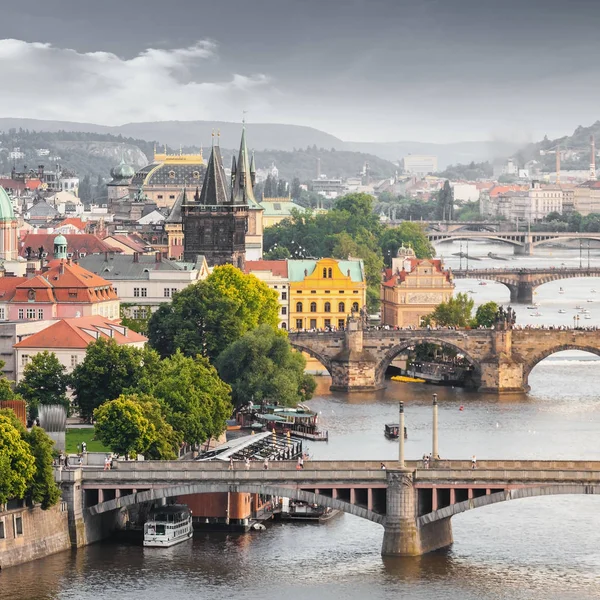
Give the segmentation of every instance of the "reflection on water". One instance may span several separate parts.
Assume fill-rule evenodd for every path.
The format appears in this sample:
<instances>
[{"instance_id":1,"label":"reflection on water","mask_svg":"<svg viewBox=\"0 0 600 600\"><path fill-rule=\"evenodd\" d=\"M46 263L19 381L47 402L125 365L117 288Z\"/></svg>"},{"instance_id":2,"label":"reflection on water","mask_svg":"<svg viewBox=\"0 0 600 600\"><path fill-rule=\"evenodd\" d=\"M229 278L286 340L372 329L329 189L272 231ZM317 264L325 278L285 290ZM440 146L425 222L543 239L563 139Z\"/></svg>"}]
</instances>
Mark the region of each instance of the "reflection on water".
<instances>
[{"instance_id":1,"label":"reflection on water","mask_svg":"<svg viewBox=\"0 0 600 600\"><path fill-rule=\"evenodd\" d=\"M222 599L336 599L343 598L394 599L535 600L600 598L600 497L555 496L501 503L453 517L454 545L447 550L411 559L381 559L382 527L346 514L323 525L280 524L248 535L197 534L192 541L165 550L104 543L3 571L0 575L0 600L35 600ZM536 366L530 377L531 392L500 397L457 389L390 382L387 389L376 393L348 395L328 392L329 379L322 378L310 406L319 411L322 426L330 431L330 443L309 443L309 452L314 458L394 460L399 444L383 437L383 424L396 420L397 401L404 400L408 430L407 456L414 459L431 450L431 394L435 391L439 397L440 451L444 457L515 458L600 458L599 444L600 406L597 385L598 358L572 352L553 356Z\"/></svg>"}]
</instances>

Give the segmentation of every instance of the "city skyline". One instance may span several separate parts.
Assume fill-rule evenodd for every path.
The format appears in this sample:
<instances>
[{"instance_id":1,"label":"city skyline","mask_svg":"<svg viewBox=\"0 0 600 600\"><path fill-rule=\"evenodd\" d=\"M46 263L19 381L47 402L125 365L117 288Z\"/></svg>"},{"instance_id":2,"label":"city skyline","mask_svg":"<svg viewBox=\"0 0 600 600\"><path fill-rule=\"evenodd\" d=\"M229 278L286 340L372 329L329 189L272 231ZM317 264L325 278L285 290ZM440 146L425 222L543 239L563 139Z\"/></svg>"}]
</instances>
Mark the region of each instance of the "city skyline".
<instances>
[{"instance_id":1,"label":"city skyline","mask_svg":"<svg viewBox=\"0 0 600 600\"><path fill-rule=\"evenodd\" d=\"M569 134L576 126L593 124L599 116L594 103L593 82L599 73L591 58L595 53L595 24L600 14L600 6L584 1L532 0L524 4L510 0L499 6L489 1L461 0L409 3L402 0L339 0L329 3L258 0L250 6L237 0L202 5L186 0L164 3L149 0L107 1L93 5L64 0L27 0L5 9L0 27L0 69L11 84L0 88L1 116L75 121L114 125L137 121L192 120L240 121L244 110L250 122L288 123L316 127L347 141L425 141L441 143L468 140L518 139L521 143Z\"/></svg>"}]
</instances>

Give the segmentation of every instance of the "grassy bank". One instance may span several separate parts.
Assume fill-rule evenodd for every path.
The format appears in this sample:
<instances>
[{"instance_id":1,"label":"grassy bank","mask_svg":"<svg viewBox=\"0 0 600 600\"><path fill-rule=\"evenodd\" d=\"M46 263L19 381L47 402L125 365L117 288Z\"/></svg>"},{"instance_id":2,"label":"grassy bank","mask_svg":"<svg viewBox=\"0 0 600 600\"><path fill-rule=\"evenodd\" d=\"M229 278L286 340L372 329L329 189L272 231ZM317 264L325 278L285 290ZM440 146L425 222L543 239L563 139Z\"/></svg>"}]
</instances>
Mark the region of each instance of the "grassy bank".
<instances>
[{"instance_id":1,"label":"grassy bank","mask_svg":"<svg viewBox=\"0 0 600 600\"><path fill-rule=\"evenodd\" d=\"M99 441L94 439L95 432L95 428L71 428L66 430L66 451L69 453L77 453L79 450L78 446L83 442L86 442L88 452L108 452L109 450Z\"/></svg>"}]
</instances>

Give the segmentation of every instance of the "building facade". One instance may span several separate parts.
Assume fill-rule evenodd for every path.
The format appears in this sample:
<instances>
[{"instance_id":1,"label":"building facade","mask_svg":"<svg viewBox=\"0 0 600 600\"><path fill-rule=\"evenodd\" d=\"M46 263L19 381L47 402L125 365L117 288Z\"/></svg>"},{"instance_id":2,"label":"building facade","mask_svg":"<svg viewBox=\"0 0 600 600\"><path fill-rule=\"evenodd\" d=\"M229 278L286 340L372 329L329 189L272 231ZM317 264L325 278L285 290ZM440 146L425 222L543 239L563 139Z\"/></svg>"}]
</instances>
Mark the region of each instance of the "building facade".
<instances>
[{"instance_id":1,"label":"building facade","mask_svg":"<svg viewBox=\"0 0 600 600\"><path fill-rule=\"evenodd\" d=\"M412 248L400 248L397 256L392 261L392 268L387 271L385 279L381 287L381 323L394 328L421 327L423 319L433 311L437 305L451 298L454 288L451 273L443 269L442 260L417 259Z\"/></svg>"},{"instance_id":2,"label":"building facade","mask_svg":"<svg viewBox=\"0 0 600 600\"><path fill-rule=\"evenodd\" d=\"M408 155L403 158L401 162L401 167L404 173L422 176L432 173L438 172L438 160L437 156L431 155Z\"/></svg>"},{"instance_id":3,"label":"building facade","mask_svg":"<svg viewBox=\"0 0 600 600\"><path fill-rule=\"evenodd\" d=\"M18 226L11 201L7 193L2 186L0 188L0 260L16 260L18 256Z\"/></svg>"},{"instance_id":4,"label":"building facade","mask_svg":"<svg viewBox=\"0 0 600 600\"><path fill-rule=\"evenodd\" d=\"M316 260L288 260L290 311L289 328L293 330L321 330L345 328L347 317L354 311L362 310L366 305L366 279L363 261L359 259L339 260L331 258L324 258Z\"/></svg>"},{"instance_id":5,"label":"building facade","mask_svg":"<svg viewBox=\"0 0 600 600\"><path fill-rule=\"evenodd\" d=\"M246 261L245 266L245 273L252 274L262 281L278 294L279 302L279 328L289 330L290 285L288 274L288 260L259 260L257 261Z\"/></svg>"}]
</instances>

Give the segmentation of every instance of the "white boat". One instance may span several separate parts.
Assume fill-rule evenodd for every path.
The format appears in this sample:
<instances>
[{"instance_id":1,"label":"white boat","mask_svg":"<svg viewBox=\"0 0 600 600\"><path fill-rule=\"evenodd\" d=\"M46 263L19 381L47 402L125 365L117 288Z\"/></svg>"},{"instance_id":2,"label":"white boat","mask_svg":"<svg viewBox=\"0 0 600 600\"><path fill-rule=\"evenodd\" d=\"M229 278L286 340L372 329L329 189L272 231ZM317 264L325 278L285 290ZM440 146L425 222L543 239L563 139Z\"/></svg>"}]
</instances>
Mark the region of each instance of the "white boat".
<instances>
[{"instance_id":1,"label":"white boat","mask_svg":"<svg viewBox=\"0 0 600 600\"><path fill-rule=\"evenodd\" d=\"M582 309L582 306L581 305L577 305L576 304L575 309L578 310Z\"/></svg>"},{"instance_id":2,"label":"white boat","mask_svg":"<svg viewBox=\"0 0 600 600\"><path fill-rule=\"evenodd\" d=\"M526 309L531 310L535 310L540 306L537 304L533 304L526 307L528 308Z\"/></svg>"},{"instance_id":3,"label":"white boat","mask_svg":"<svg viewBox=\"0 0 600 600\"><path fill-rule=\"evenodd\" d=\"M144 536L143 545L146 547L169 547L189 539L193 536L192 517L191 511L185 505L170 505L168 506L159 507L152 512L144 525Z\"/></svg>"},{"instance_id":4,"label":"white boat","mask_svg":"<svg viewBox=\"0 0 600 600\"><path fill-rule=\"evenodd\" d=\"M564 309L559 309L558 312L560 314L565 314L566 312L566 310Z\"/></svg>"},{"instance_id":5,"label":"white boat","mask_svg":"<svg viewBox=\"0 0 600 600\"><path fill-rule=\"evenodd\" d=\"M558 293L560 294L564 294L564 290L562 287L560 288Z\"/></svg>"},{"instance_id":6,"label":"white boat","mask_svg":"<svg viewBox=\"0 0 600 600\"><path fill-rule=\"evenodd\" d=\"M595 289L591 289L591 293L597 293L597 290Z\"/></svg>"},{"instance_id":7,"label":"white boat","mask_svg":"<svg viewBox=\"0 0 600 600\"><path fill-rule=\"evenodd\" d=\"M587 300L588 303L594 302L594 300L590 298L588 299Z\"/></svg>"},{"instance_id":8,"label":"white boat","mask_svg":"<svg viewBox=\"0 0 600 600\"><path fill-rule=\"evenodd\" d=\"M587 319L591 319L591 315L590 314L586 314L584 318Z\"/></svg>"}]
</instances>

